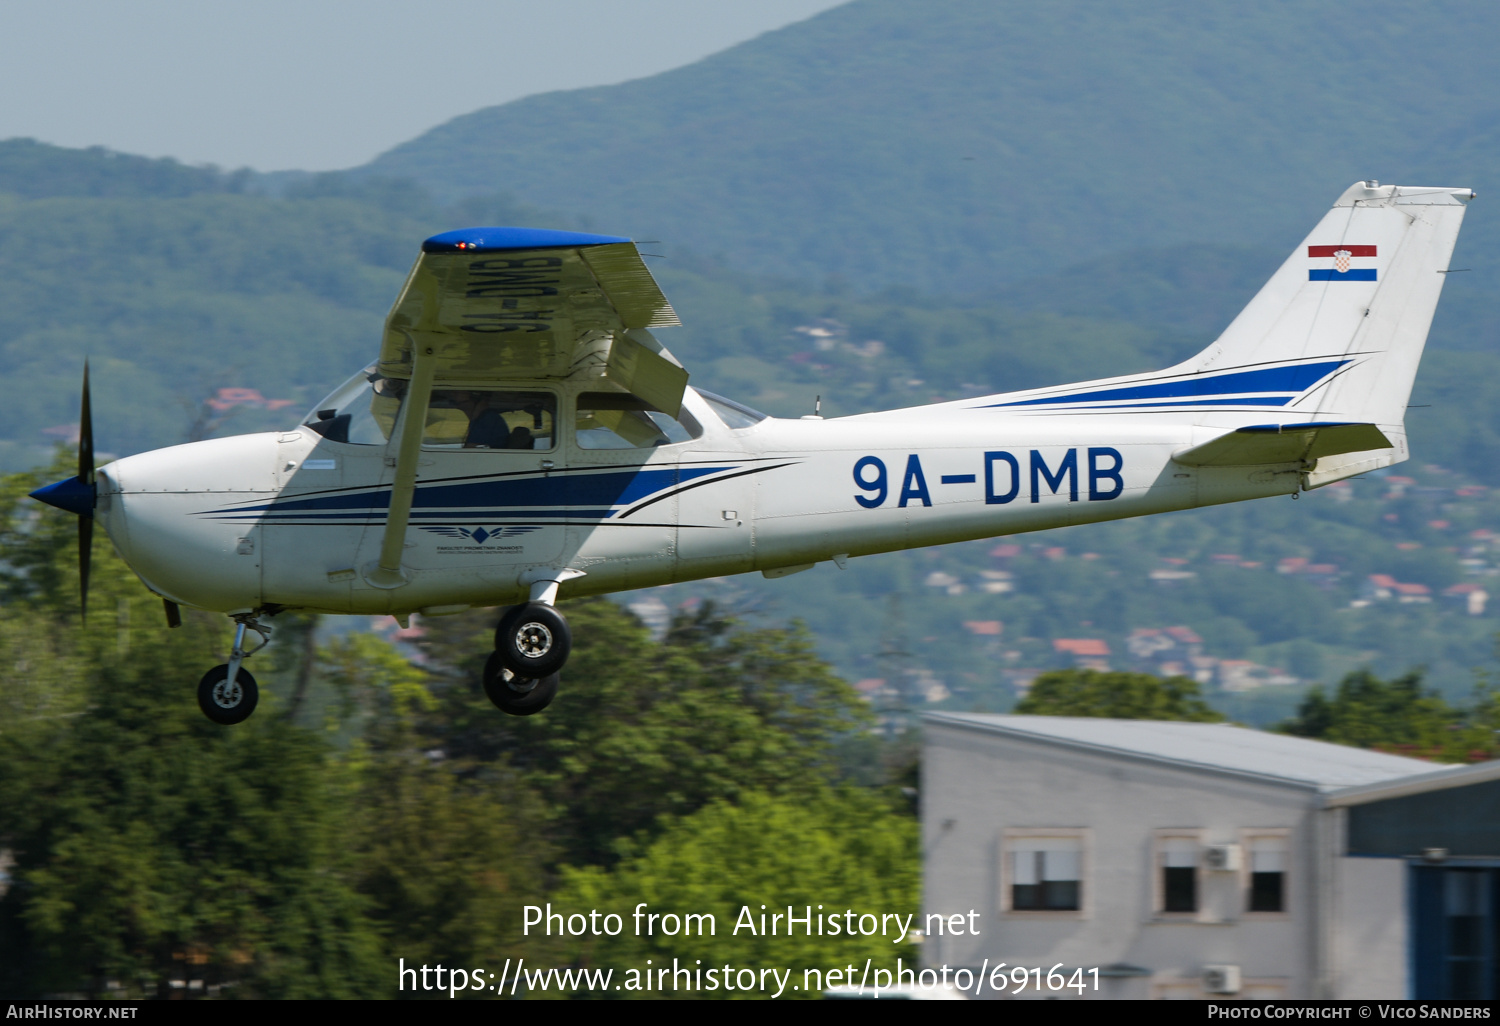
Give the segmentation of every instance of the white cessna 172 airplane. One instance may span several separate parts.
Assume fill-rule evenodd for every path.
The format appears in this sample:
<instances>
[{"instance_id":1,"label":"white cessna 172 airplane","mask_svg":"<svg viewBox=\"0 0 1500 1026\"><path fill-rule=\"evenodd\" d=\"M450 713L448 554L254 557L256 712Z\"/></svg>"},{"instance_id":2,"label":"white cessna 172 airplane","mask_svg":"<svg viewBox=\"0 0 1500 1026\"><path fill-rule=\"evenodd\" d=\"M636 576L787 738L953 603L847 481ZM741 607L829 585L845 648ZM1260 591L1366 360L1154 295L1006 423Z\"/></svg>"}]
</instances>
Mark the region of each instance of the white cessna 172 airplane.
<instances>
[{"instance_id":1,"label":"white cessna 172 airplane","mask_svg":"<svg viewBox=\"0 0 1500 1026\"><path fill-rule=\"evenodd\" d=\"M164 604L173 626L181 605L227 613L237 625L230 659L199 682L199 706L216 723L239 723L254 711L258 689L241 664L270 631L260 620L284 610L430 616L507 603L483 679L489 698L506 713L533 714L551 702L572 641L555 599L759 570L772 578L861 555L1297 492L1408 459L1404 411L1471 190L1353 184L1220 337L1192 359L1161 371L840 418L775 419L701 389L648 330L680 323L628 238L513 228L472 228L429 238L386 320L379 358L331 394L295 430L207 440L129 456L94 471L86 368L78 475L36 491L33 497L79 514L83 589L93 521L101 520L118 552ZM246 628L262 639L246 650Z\"/></svg>"}]
</instances>

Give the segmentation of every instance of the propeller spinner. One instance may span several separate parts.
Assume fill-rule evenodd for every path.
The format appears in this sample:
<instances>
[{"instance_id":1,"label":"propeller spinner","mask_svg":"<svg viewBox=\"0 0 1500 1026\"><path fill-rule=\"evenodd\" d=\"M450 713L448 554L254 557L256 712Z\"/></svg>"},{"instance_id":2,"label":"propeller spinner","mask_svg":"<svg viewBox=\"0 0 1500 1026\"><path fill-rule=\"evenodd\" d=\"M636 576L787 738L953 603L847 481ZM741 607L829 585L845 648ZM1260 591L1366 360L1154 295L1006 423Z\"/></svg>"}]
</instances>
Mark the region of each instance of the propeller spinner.
<instances>
[{"instance_id":1,"label":"propeller spinner","mask_svg":"<svg viewBox=\"0 0 1500 1026\"><path fill-rule=\"evenodd\" d=\"M78 475L38 489L30 493L31 497L78 515L78 553L82 616L86 614L95 508L97 497L94 469L94 451L88 364L85 362L81 400L78 452Z\"/></svg>"}]
</instances>

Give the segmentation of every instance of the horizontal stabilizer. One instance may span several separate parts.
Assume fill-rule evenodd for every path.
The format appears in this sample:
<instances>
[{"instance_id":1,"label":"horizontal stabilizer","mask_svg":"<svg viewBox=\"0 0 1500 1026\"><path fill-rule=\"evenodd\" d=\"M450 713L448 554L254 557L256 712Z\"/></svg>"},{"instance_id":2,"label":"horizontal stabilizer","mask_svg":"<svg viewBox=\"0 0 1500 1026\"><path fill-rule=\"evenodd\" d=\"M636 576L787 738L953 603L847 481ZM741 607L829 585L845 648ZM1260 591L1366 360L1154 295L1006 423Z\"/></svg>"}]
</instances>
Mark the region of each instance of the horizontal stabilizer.
<instances>
[{"instance_id":1,"label":"horizontal stabilizer","mask_svg":"<svg viewBox=\"0 0 1500 1026\"><path fill-rule=\"evenodd\" d=\"M1325 423L1314 423L1258 425L1241 428L1173 456L1176 462L1190 466L1246 466L1311 462L1323 457L1347 453L1390 448L1394 445L1376 425L1367 423Z\"/></svg>"}]
</instances>

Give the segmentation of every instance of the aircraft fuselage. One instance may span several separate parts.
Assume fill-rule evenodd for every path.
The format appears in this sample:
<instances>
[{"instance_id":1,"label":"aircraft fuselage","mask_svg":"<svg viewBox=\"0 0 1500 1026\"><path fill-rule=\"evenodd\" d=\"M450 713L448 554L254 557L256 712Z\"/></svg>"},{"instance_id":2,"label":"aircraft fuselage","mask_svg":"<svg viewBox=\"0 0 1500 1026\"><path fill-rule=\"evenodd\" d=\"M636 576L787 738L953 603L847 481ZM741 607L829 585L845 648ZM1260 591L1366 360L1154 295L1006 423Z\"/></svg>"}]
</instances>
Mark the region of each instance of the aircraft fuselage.
<instances>
[{"instance_id":1,"label":"aircraft fuselage","mask_svg":"<svg viewBox=\"0 0 1500 1026\"><path fill-rule=\"evenodd\" d=\"M335 613L432 613L526 601L530 582L560 568L583 572L562 585L563 597L603 593L759 570L775 576L822 561L1141 515L1298 491L1302 466L1191 467L1171 458L1195 442L1195 426L1169 417L1033 416L960 403L836 419L766 419L750 428L729 429L691 392L685 402L705 429L696 440L649 449L581 450L566 436L553 451L424 450L402 563L409 579L396 589L370 583L392 490L393 447L334 442L307 428L203 441L121 459L100 471L98 515L120 552L153 590L180 604L230 613L297 607Z\"/></svg>"}]
</instances>

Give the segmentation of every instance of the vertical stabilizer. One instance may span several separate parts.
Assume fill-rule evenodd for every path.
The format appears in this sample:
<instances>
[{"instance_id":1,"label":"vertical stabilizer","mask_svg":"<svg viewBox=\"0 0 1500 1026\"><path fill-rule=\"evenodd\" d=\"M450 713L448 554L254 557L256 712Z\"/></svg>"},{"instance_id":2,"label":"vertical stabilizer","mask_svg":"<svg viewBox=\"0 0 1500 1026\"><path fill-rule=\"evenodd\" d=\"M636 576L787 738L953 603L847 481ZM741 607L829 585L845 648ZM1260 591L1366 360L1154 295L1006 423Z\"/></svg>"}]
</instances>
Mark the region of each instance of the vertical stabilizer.
<instances>
[{"instance_id":1,"label":"vertical stabilizer","mask_svg":"<svg viewBox=\"0 0 1500 1026\"><path fill-rule=\"evenodd\" d=\"M1404 413L1467 203L1475 196L1470 189L1381 186L1372 181L1353 184L1216 342L1181 369L1199 373L1262 369L1286 376L1295 395L1281 405L1282 421L1342 421L1378 424L1397 444L1396 461L1405 458Z\"/></svg>"}]
</instances>

